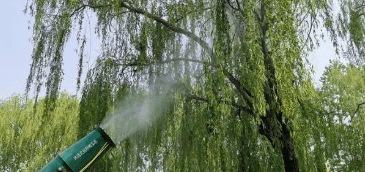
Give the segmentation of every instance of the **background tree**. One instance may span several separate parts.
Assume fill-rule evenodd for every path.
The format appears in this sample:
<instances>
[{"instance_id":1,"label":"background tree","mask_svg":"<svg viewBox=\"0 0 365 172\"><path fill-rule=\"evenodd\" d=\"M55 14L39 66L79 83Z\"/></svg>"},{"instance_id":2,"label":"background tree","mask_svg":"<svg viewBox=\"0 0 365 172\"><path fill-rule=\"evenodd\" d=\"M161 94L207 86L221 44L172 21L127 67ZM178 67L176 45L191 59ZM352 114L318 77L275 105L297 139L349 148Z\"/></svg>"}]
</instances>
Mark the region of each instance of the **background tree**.
<instances>
[{"instance_id":1,"label":"background tree","mask_svg":"<svg viewBox=\"0 0 365 172\"><path fill-rule=\"evenodd\" d=\"M364 9L365 5L365 1L361 0L356 0L344 1L340 1L341 12L338 16L337 24L339 36L346 42L344 49L344 56L351 61L350 62L354 64L361 65L364 63L365 51L364 47L365 43L364 39L365 31L365 22L364 17L365 13Z\"/></svg>"},{"instance_id":2,"label":"background tree","mask_svg":"<svg viewBox=\"0 0 365 172\"><path fill-rule=\"evenodd\" d=\"M43 112L46 107L46 103L45 99L39 99L37 106L37 111L34 110L34 99L30 100L26 98L26 96L17 95L8 99L0 104L0 115L2 119L0 122L0 129L4 132L0 136L0 171L37 171L43 166L45 162L49 162L56 155L63 150L77 141L77 134L79 119L79 101L77 98L66 93L61 93L55 103L55 107L52 112L45 116Z\"/></svg>"},{"instance_id":3,"label":"background tree","mask_svg":"<svg viewBox=\"0 0 365 172\"><path fill-rule=\"evenodd\" d=\"M319 133L324 150L323 154L329 161L330 166L337 170L344 171L355 171L364 168L363 164L359 162L364 159L362 146L363 140L363 125L362 121L364 95L363 94L364 70L363 66L359 67L352 65L344 65L338 62L333 62L331 66L326 69L324 76L322 79L323 85L321 92L322 96L322 107L324 112L320 118L322 122ZM333 131L345 134L334 134Z\"/></svg>"}]
</instances>

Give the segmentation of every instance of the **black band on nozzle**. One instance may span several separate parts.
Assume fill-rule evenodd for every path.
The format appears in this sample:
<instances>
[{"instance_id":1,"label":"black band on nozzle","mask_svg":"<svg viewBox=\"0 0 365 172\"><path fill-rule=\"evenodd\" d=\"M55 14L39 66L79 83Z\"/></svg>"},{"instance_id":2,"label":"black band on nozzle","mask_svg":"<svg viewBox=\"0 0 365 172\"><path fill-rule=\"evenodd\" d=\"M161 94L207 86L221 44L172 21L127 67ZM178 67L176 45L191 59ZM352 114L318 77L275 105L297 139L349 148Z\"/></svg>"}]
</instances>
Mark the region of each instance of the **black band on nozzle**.
<instances>
[{"instance_id":1,"label":"black band on nozzle","mask_svg":"<svg viewBox=\"0 0 365 172\"><path fill-rule=\"evenodd\" d=\"M106 133L103 129L98 126L97 125L95 131L96 129L99 133L100 131L100 133L106 141L108 141L111 145L111 147L116 147L115 143L113 141Z\"/></svg>"}]
</instances>

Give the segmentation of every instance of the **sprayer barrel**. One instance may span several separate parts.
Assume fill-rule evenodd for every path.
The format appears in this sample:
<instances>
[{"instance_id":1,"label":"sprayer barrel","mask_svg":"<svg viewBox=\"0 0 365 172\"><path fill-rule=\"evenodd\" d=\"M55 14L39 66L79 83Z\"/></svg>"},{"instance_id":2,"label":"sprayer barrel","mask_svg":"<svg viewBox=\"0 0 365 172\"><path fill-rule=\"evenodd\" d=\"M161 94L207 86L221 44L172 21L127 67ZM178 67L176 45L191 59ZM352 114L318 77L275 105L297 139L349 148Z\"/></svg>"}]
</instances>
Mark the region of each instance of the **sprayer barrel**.
<instances>
[{"instance_id":1,"label":"sprayer barrel","mask_svg":"<svg viewBox=\"0 0 365 172\"><path fill-rule=\"evenodd\" d=\"M49 163L45 167L40 170L40 172L52 172L57 171L78 172L83 171L88 168L91 164L101 157L110 147L115 147L114 143L108 135L98 126L97 126L95 130L90 133L73 145L60 154Z\"/></svg>"}]
</instances>

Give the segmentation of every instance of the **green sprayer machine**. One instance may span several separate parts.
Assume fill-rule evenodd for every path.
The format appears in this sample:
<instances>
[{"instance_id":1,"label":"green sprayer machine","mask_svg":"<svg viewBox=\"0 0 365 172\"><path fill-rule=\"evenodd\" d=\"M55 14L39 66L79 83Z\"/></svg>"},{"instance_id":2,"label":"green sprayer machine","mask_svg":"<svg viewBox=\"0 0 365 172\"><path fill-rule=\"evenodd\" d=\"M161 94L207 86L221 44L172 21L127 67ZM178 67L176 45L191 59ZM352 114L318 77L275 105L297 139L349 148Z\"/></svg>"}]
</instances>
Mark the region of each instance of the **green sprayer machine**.
<instances>
[{"instance_id":1,"label":"green sprayer machine","mask_svg":"<svg viewBox=\"0 0 365 172\"><path fill-rule=\"evenodd\" d=\"M81 172L86 170L110 148L115 146L114 141L113 143L112 139L104 132L105 131L98 126L94 130L83 138L67 149L61 153L50 162L46 166L39 171L42 172L53 172L57 171L66 172Z\"/></svg>"}]
</instances>

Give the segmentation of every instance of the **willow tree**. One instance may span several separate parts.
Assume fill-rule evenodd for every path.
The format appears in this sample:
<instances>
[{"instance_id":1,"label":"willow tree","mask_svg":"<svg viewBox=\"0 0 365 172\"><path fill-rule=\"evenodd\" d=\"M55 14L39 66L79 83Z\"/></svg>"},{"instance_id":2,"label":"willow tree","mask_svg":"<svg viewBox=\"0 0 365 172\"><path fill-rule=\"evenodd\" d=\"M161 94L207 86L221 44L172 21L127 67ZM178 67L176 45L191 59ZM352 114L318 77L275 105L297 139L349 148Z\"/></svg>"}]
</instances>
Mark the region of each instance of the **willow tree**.
<instances>
[{"instance_id":1,"label":"willow tree","mask_svg":"<svg viewBox=\"0 0 365 172\"><path fill-rule=\"evenodd\" d=\"M182 142L175 142L177 147L170 147L178 158L171 159L171 163L180 162L177 166L168 169L183 170L197 168L202 164L219 167L221 171L229 170L229 164L234 162L234 158L239 159L239 166L235 169L241 171L253 169L261 164L251 158L255 156L260 160L266 159L265 170L299 171L300 164L293 138L293 131L300 130L297 119L300 114L297 98L303 94L302 87L309 83L303 60L305 53L316 45L312 34L318 27L319 16L323 17L329 30L333 29L329 6L326 1L253 0L239 1L223 0L207 1L203 0L167 1L162 0L144 1L113 0L109 1L91 0L34 0L27 6L35 20L33 30L34 47L31 68L27 84L27 92L33 84L37 93L45 82L47 99L50 111L58 93L63 74L63 48L70 37L72 30L77 32L79 59L78 85L83 70L84 52L87 36L84 30L85 15L92 11L97 17L97 25L95 31L101 40L101 52L93 69L89 71L86 78L83 98L97 92L111 100L112 96L123 83L142 88L152 88L161 77L168 76L173 79L179 93L176 101L182 103L182 115L178 116L181 125L187 129L202 119L205 125L195 125L203 131L181 130L187 134L181 135ZM201 152L196 162L187 160L188 156L184 151L191 148L191 153ZM241 140L231 145L238 150L228 150L226 141L236 141ZM264 146L268 143L272 146L268 149L252 148L248 145ZM241 131L229 131L225 125L230 125ZM166 130L171 131L175 123L168 121L169 125ZM192 116L186 117L190 114L205 114L205 117ZM200 147L191 140L202 141ZM156 138L164 135L156 130ZM206 138L208 134L214 136ZM256 153L252 150L261 151Z\"/></svg>"}]
</instances>

